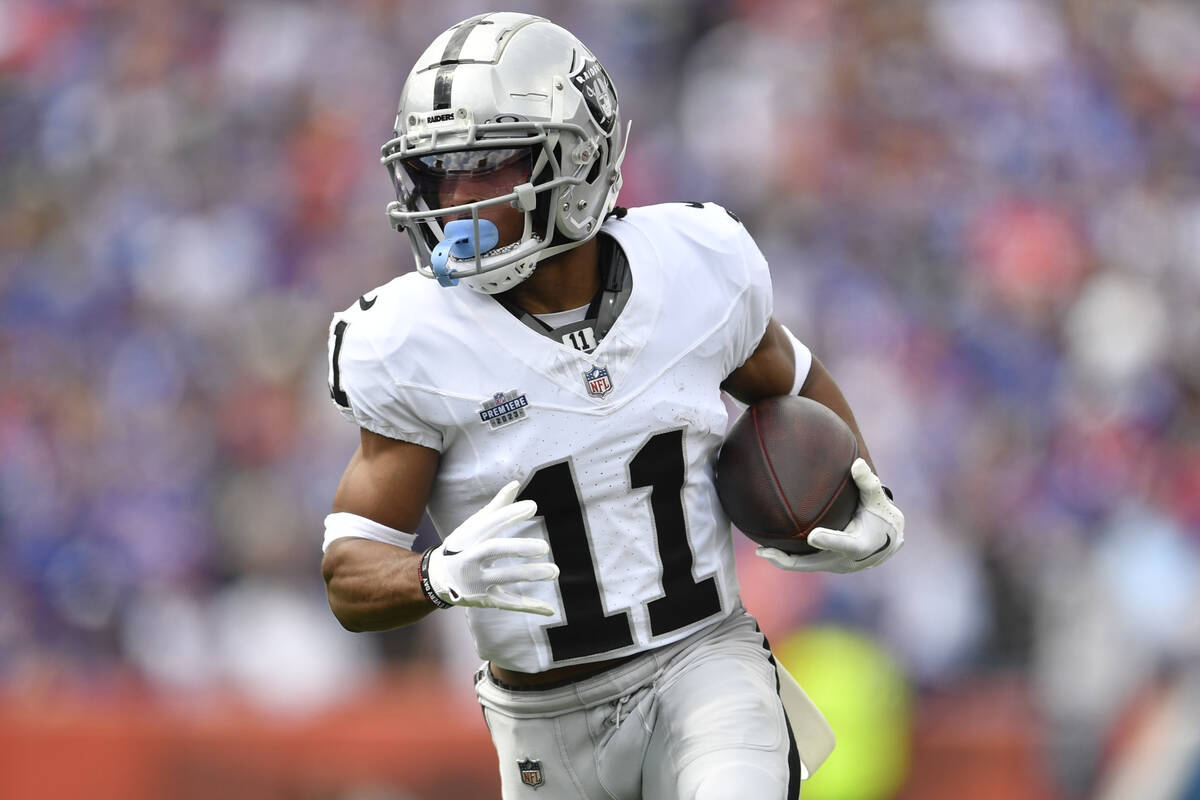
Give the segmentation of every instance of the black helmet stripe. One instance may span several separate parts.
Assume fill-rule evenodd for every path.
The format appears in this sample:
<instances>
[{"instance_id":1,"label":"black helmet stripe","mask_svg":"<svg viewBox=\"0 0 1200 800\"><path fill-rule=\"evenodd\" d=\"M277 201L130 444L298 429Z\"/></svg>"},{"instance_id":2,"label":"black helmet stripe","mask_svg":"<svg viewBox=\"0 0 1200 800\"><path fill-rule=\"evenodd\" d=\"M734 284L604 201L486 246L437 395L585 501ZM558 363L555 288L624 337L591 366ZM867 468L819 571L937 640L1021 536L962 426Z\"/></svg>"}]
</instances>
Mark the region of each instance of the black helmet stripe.
<instances>
[{"instance_id":1,"label":"black helmet stripe","mask_svg":"<svg viewBox=\"0 0 1200 800\"><path fill-rule=\"evenodd\" d=\"M453 64L440 66L435 77L434 101L434 110L442 110L450 108L450 99L454 68L457 62Z\"/></svg>"},{"instance_id":2,"label":"black helmet stripe","mask_svg":"<svg viewBox=\"0 0 1200 800\"><path fill-rule=\"evenodd\" d=\"M434 96L434 110L450 109L451 104L451 92L453 80L453 74L463 47L470 34L479 24L492 24L486 20L490 13L485 13L467 20L460 24L447 43L440 59L440 65L435 77Z\"/></svg>"}]
</instances>

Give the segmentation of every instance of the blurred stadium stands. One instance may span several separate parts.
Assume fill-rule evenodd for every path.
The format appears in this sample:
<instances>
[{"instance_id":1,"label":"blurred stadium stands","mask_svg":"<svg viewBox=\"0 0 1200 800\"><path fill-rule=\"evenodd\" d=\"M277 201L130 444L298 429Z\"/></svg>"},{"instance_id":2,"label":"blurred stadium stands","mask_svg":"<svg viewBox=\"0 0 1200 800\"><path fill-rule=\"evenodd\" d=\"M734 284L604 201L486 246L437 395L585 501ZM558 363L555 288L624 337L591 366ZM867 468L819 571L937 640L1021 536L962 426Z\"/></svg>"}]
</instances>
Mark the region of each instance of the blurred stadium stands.
<instances>
[{"instance_id":1,"label":"blurred stadium stands","mask_svg":"<svg viewBox=\"0 0 1200 800\"><path fill-rule=\"evenodd\" d=\"M820 624L864 636L896 663L911 699L902 783L849 796L813 782L805 797L1190 800L1200 797L1200 144L1200 7L1190 0L627 0L605 3L519 3L576 31L607 64L633 127L622 204L715 199L739 213L774 266L777 316L805 339L840 381L910 522L907 549L882 569L849 577L785 575L741 552L745 598L775 642ZM406 243L384 221L390 186L376 159L409 65L433 34L484 7L475 1L0 0L0 798L238 796L372 800L475 795L495 788L495 760L470 695L471 660L453 620L380 635L346 634L326 611L319 573L321 522L356 436L327 403L324 341L329 315L410 265ZM429 744L454 741L469 749L457 763ZM80 767L83 784L51 780L65 763Z\"/></svg>"}]
</instances>

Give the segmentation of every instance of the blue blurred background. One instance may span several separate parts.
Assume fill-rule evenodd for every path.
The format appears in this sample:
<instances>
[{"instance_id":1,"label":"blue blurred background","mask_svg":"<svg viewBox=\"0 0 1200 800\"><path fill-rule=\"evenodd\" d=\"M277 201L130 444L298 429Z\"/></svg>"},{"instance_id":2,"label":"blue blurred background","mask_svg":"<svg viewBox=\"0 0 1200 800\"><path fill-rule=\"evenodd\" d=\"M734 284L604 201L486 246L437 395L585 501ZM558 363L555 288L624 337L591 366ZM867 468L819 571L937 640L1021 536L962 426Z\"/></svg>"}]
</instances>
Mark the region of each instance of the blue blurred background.
<instances>
[{"instance_id":1,"label":"blue blurred background","mask_svg":"<svg viewBox=\"0 0 1200 800\"><path fill-rule=\"evenodd\" d=\"M878 466L909 518L906 550L881 569L847 577L784 575L741 550L745 598L776 643L796 650L795 671L815 683L849 658L893 688L848 707L844 730L888 728L889 775L869 780L870 762L839 766L858 779L811 789L811 798L1200 798L1200 115L1200 7L1190 0L629 0L518 3L573 30L609 68L632 128L622 205L713 199L738 212L773 265L777 313L828 366L853 404ZM327 400L325 340L330 313L412 265L406 243L382 214L392 188L378 162L404 78L417 54L444 27L489 7L474 1L0 0L0 743L27 743L1 757L0 795L23 798L40 757L122 740L142 778L118 780L96 764L90 797L188 797L250 780L255 797L395 798L469 796L405 781L422 767L397 750L405 715L388 716L337 753L392 748L342 774L286 779L303 747L277 733L347 708L392 708L378 698L424 697L479 747L485 787L497 768L470 697L471 651L456 617L378 636L345 634L326 609L319 573L321 522L357 437ZM275 773L196 754L250 725L265 751L286 751ZM104 727L115 719L155 719L149 734ZM206 740L195 726L218 716L224 728ZM850 649L821 646L817 634L849 637Z\"/></svg>"}]
</instances>

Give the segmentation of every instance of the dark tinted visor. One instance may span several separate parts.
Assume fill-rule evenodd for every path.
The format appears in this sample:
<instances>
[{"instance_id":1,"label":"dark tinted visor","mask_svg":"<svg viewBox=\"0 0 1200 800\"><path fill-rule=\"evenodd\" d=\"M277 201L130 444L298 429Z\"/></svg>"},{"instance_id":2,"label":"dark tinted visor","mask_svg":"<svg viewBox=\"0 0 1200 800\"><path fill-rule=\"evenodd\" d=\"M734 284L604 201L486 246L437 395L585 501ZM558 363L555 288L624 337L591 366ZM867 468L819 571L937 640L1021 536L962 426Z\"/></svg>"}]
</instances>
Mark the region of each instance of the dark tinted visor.
<instances>
[{"instance_id":1,"label":"dark tinted visor","mask_svg":"<svg viewBox=\"0 0 1200 800\"><path fill-rule=\"evenodd\" d=\"M532 174L533 149L528 147L518 148L493 148L437 153L406 159L400 164L415 185L417 195L423 199L429 208L437 208L488 199L510 193L514 186L529 182Z\"/></svg>"}]
</instances>

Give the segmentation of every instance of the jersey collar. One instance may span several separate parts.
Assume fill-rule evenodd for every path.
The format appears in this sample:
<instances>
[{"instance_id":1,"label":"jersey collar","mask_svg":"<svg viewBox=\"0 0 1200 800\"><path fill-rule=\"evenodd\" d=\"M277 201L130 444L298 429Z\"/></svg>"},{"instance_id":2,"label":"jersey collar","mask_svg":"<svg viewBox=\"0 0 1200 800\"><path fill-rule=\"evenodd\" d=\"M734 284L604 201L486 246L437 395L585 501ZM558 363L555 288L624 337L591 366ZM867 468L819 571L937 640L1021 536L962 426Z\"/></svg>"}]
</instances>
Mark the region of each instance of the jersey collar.
<instances>
[{"instance_id":1,"label":"jersey collar","mask_svg":"<svg viewBox=\"0 0 1200 800\"><path fill-rule=\"evenodd\" d=\"M613 238L627 258L632 284L627 300L604 337L593 352L585 353L530 328L491 296L458 287L450 290L454 299L477 323L484 334L501 343L531 369L543 375L569 391L596 404L619 402L623 394L620 390L622 376L627 374L645 345L660 312L663 290L661 283L662 270L657 268L658 254L649 240L636 227L618 219L609 219L602 230ZM607 368L617 389L602 399L589 396L582 375L596 366Z\"/></svg>"}]
</instances>

